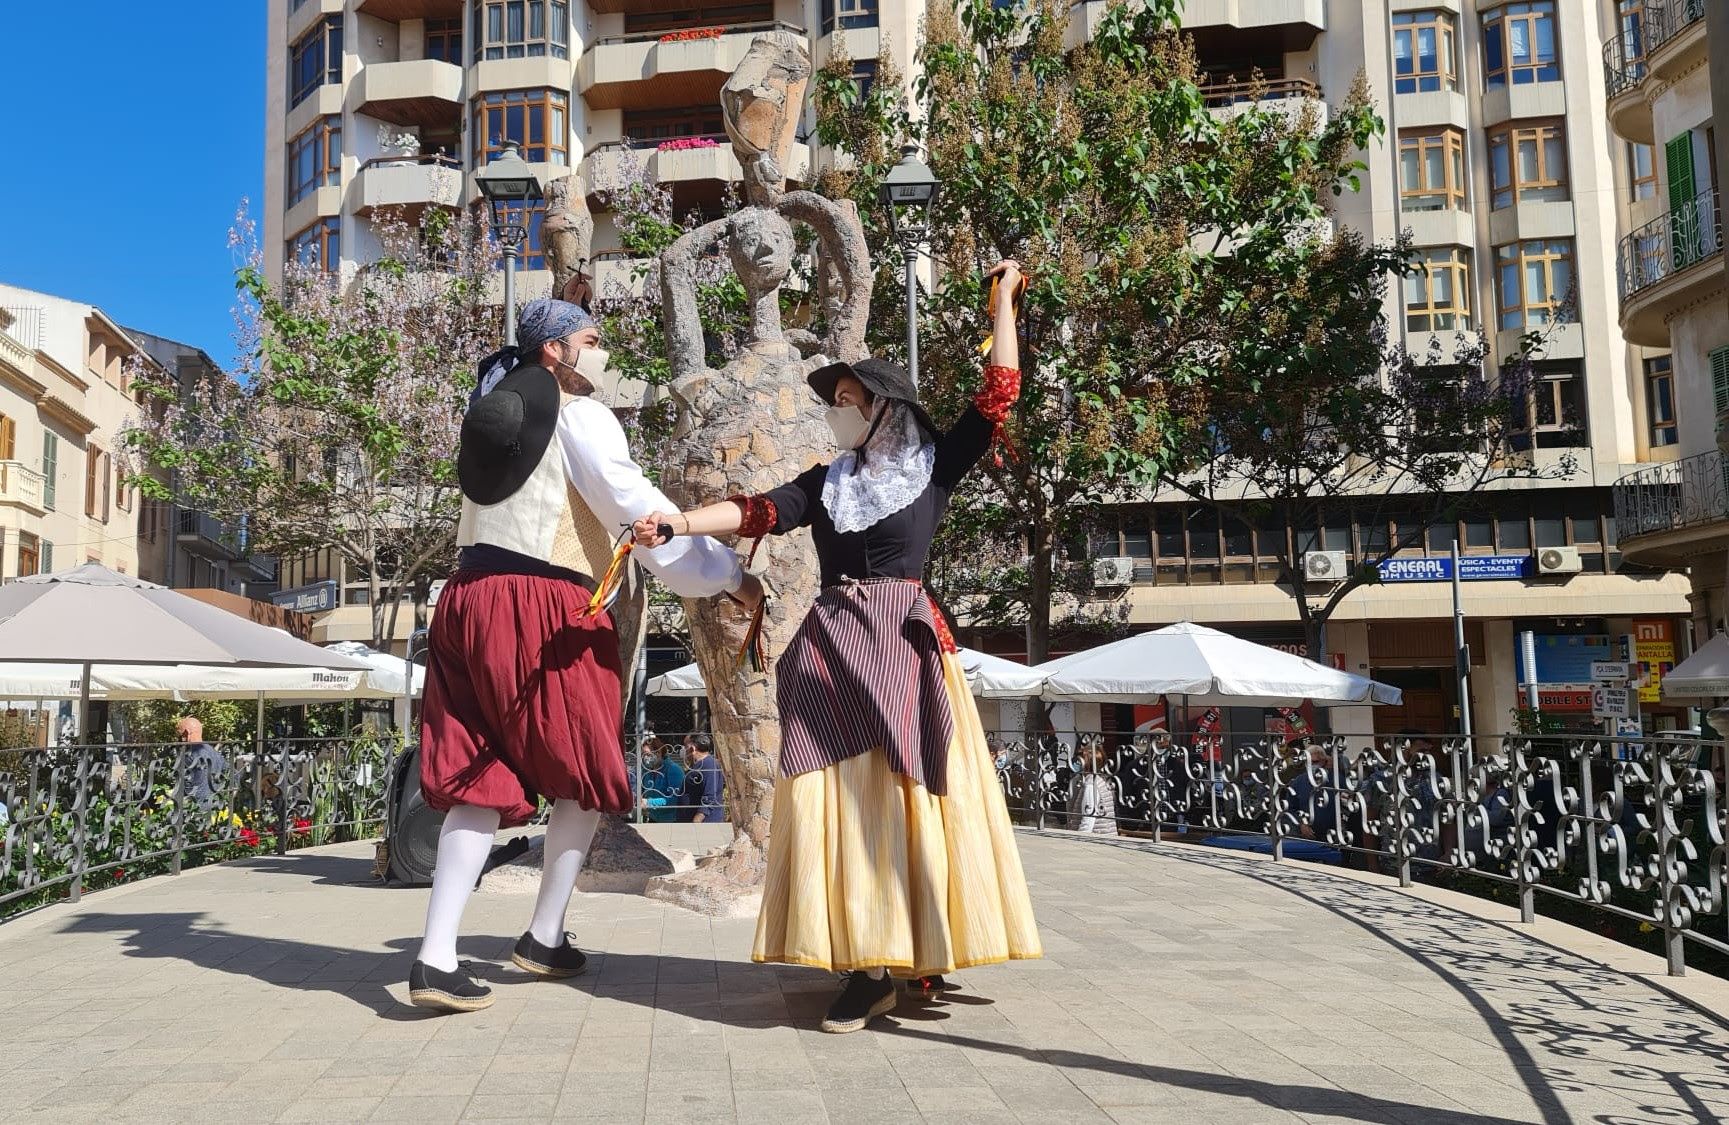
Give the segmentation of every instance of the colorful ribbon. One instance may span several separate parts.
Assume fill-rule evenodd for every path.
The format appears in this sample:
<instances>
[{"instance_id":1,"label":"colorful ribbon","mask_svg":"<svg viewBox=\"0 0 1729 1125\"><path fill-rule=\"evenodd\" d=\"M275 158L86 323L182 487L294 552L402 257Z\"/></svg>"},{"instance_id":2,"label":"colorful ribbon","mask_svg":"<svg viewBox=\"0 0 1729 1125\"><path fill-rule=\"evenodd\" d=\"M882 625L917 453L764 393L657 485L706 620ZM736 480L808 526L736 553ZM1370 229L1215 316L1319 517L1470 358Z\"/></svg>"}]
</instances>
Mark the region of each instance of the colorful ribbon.
<instances>
[{"instance_id":1,"label":"colorful ribbon","mask_svg":"<svg viewBox=\"0 0 1729 1125\"><path fill-rule=\"evenodd\" d=\"M742 668L748 666L753 673L764 673L768 666L766 647L763 637L763 630L767 600L766 595L759 600L752 614L751 621L737 656L737 665Z\"/></svg>"},{"instance_id":2,"label":"colorful ribbon","mask_svg":"<svg viewBox=\"0 0 1729 1125\"><path fill-rule=\"evenodd\" d=\"M633 532L627 527L616 545L611 562L598 584L586 608L587 616L594 617L609 610L616 601L622 588L622 577L625 565L634 547Z\"/></svg>"}]
</instances>

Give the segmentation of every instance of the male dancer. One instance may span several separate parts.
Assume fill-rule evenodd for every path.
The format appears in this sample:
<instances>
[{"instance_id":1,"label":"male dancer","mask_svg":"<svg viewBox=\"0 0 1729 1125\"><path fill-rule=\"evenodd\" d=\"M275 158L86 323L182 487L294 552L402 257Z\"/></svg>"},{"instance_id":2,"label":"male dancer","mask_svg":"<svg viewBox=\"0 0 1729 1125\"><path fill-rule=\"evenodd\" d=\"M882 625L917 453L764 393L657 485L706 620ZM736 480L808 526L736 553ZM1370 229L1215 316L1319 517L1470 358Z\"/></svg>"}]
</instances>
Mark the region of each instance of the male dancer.
<instances>
[{"instance_id":1,"label":"male dancer","mask_svg":"<svg viewBox=\"0 0 1729 1125\"><path fill-rule=\"evenodd\" d=\"M606 366L597 327L583 308L545 297L523 307L517 343L482 362L480 387L463 422L457 468L463 494L457 574L447 583L431 629L422 743L422 790L428 805L445 811L423 942L410 974L410 999L416 1006L466 1012L488 1007L494 997L459 965L455 950L460 917L500 828L525 823L542 795L553 800L541 884L532 920L511 956L515 964L539 978L564 978L582 972L586 960L564 930L565 911L601 812L625 812L632 802L619 743L621 663L616 633L605 609L589 609L597 579L610 565L616 534L641 512L671 508L630 457L623 430L610 410L590 397ZM645 565L684 597L726 593L753 607L762 592L729 549L709 538L683 537L641 555Z\"/></svg>"}]
</instances>

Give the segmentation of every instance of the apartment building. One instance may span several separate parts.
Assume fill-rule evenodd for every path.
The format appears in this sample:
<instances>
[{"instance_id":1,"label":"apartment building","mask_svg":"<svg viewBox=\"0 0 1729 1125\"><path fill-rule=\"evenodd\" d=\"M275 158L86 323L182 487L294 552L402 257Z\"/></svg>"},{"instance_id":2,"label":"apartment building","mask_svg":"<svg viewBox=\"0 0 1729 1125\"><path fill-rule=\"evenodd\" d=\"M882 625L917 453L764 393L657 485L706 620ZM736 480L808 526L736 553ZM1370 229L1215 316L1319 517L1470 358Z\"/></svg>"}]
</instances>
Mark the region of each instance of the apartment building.
<instances>
[{"instance_id":1,"label":"apartment building","mask_svg":"<svg viewBox=\"0 0 1729 1125\"><path fill-rule=\"evenodd\" d=\"M1729 290L1726 286L1720 189L1729 155L1719 151L1714 122L1729 109L1729 28L1729 9L1704 0L1622 0L1607 14L1606 115L1618 145L1644 153L1633 204L1617 251L1619 326L1639 351L1651 394L1645 420L1663 440L1661 460L1627 474L1615 487L1617 513L1627 556L1650 565L1690 568L1692 620L1698 642L1729 625L1725 585L1729 557L1729 484L1723 451L1729 439Z\"/></svg>"},{"instance_id":2,"label":"apartment building","mask_svg":"<svg viewBox=\"0 0 1729 1125\"><path fill-rule=\"evenodd\" d=\"M1411 350L1481 329L1503 357L1527 330L1545 329L1549 340L1528 430L1535 457L1578 462L1567 482L1499 489L1476 515L1425 531L1413 558L1446 556L1455 542L1467 556L1510 561L1472 566L1465 591L1479 729L1504 729L1523 700L1590 722L1582 654L1608 659L1618 638L1641 632L1686 647L1687 579L1631 563L1621 552L1612 486L1642 463L1672 458L1670 430L1651 421L1676 410L1648 347L1624 335L1614 283L1618 237L1641 191L1652 191L1652 153L1612 136L1603 109L1609 0L1189 0L1185 13L1218 113L1254 97L1328 105L1362 72L1390 125L1386 141L1370 152L1363 190L1338 202L1335 220L1381 240L1409 230L1429 270L1408 282L1389 311ZM912 56L922 4L895 0L786 0L708 7L620 0L271 0L264 230L273 267L293 256L349 270L373 253L372 217L386 207L466 206L477 197L472 174L513 138L544 180L577 171L595 208L627 145L683 207L712 208L739 171L719 130L717 91L756 33L772 27L802 29L819 64L840 35L862 79L885 48L904 64ZM1274 530L1220 520L1194 505L1159 498L1120 507L1114 533L1098 543L1102 596L1123 600L1136 627L1190 618L1276 645L1300 646L1293 605L1259 539ZM1334 661L1402 685L1406 708L1346 717L1343 729L1453 728L1458 710L1448 582L1425 580L1366 588L1347 599L1325 638ZM1314 532L1316 550L1357 556L1404 527L1359 520L1346 504ZM1088 35L1107 5L1087 0L1073 6L1073 36ZM546 288L532 233L524 293ZM598 213L595 246L603 275L614 233ZM1514 656L1527 633L1538 655L1529 671ZM382 143L412 131L420 151ZM1397 573L1432 577L1441 568L1415 565ZM804 147L791 160L795 177L808 168ZM1227 724L1255 725L1260 714L1227 717ZM1685 721L1673 712L1647 716L1665 725ZM1082 716L1109 725L1127 716ZM1008 652L1016 639L988 638Z\"/></svg>"}]
</instances>

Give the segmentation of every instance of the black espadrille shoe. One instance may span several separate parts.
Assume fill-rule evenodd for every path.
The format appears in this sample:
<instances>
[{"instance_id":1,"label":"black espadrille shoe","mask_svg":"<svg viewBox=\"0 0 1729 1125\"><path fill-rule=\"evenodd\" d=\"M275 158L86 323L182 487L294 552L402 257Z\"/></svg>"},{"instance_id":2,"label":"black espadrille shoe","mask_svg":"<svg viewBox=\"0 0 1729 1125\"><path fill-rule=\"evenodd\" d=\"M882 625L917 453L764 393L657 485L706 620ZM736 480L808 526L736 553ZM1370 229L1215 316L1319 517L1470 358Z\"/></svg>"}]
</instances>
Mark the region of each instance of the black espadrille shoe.
<instances>
[{"instance_id":1,"label":"black espadrille shoe","mask_svg":"<svg viewBox=\"0 0 1729 1125\"><path fill-rule=\"evenodd\" d=\"M897 993L894 982L886 973L879 979L873 980L867 971L855 971L850 973L841 993L820 1025L822 1032L838 1034L854 1032L865 1027L873 1017L891 1012L897 1004Z\"/></svg>"},{"instance_id":2,"label":"black espadrille shoe","mask_svg":"<svg viewBox=\"0 0 1729 1125\"><path fill-rule=\"evenodd\" d=\"M471 1012L489 1007L495 1001L490 988L475 981L466 970L466 965L460 965L456 971L442 971L417 960L411 967L409 997L413 1005L430 1009L449 1012Z\"/></svg>"},{"instance_id":3,"label":"black espadrille shoe","mask_svg":"<svg viewBox=\"0 0 1729 1125\"><path fill-rule=\"evenodd\" d=\"M530 932L524 932L512 952L512 961L526 972L544 979L563 979L580 975L586 969L586 956L572 943L573 934L566 932L560 945L551 947L539 943Z\"/></svg>"}]
</instances>

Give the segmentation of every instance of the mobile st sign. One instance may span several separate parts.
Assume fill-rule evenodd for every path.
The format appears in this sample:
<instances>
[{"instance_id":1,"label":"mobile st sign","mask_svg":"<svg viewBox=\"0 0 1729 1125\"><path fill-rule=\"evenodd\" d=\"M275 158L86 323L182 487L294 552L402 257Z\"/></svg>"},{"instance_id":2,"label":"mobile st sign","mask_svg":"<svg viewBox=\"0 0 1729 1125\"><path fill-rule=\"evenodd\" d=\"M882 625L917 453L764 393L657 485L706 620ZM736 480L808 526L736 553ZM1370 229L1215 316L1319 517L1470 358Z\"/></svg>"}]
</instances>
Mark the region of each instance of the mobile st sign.
<instances>
[{"instance_id":1,"label":"mobile st sign","mask_svg":"<svg viewBox=\"0 0 1729 1125\"><path fill-rule=\"evenodd\" d=\"M1460 556L1458 560L1458 578L1463 581L1530 578L1533 569L1532 556L1528 554L1505 555ZM1384 583L1450 581L1454 576L1454 560L1449 556L1436 557L1393 558L1384 560L1378 566L1380 581Z\"/></svg>"}]
</instances>

